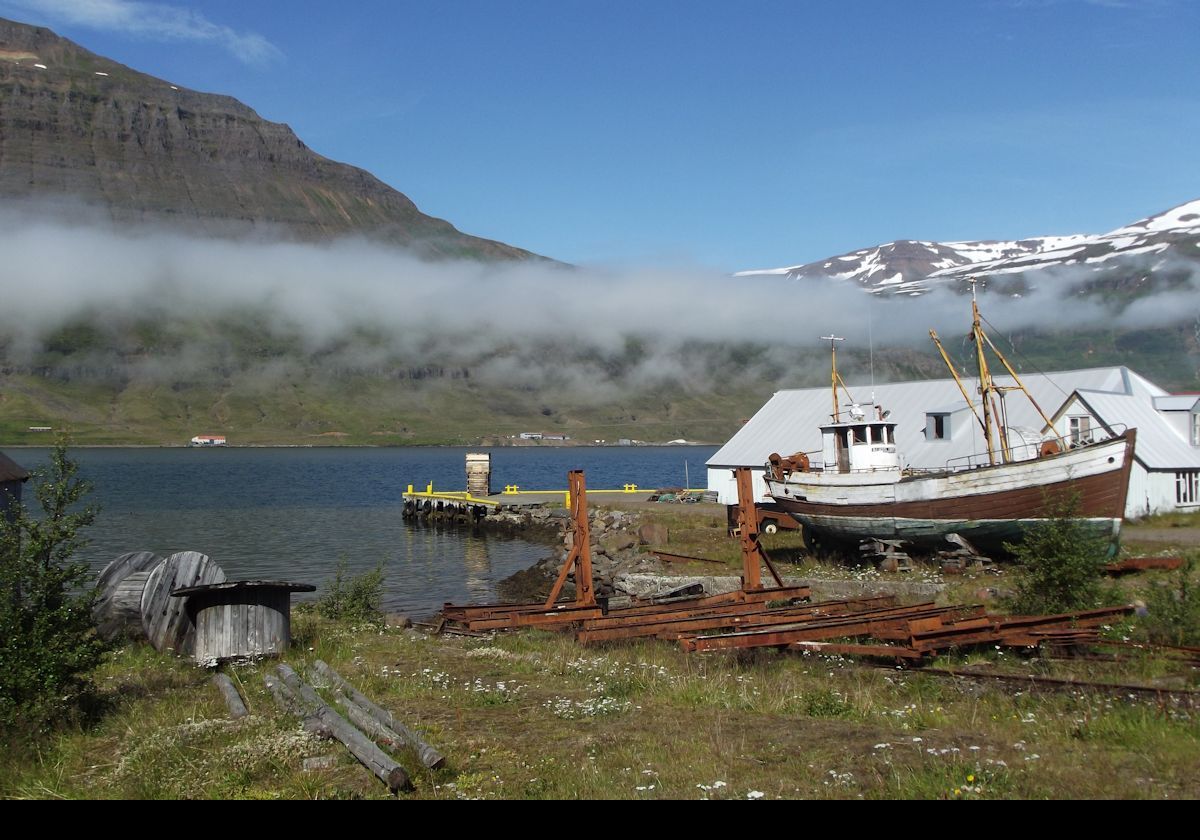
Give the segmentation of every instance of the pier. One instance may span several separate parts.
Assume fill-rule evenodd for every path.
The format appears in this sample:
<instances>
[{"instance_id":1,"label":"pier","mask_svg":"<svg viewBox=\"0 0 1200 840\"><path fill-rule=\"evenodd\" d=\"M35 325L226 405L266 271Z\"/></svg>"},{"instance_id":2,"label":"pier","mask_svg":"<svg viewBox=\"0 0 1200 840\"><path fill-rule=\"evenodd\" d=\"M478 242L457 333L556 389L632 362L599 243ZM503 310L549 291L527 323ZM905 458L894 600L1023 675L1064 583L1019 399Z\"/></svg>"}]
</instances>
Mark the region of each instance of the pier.
<instances>
[{"instance_id":1,"label":"pier","mask_svg":"<svg viewBox=\"0 0 1200 840\"><path fill-rule=\"evenodd\" d=\"M436 490L431 481L422 491L409 484L402 496L404 518L422 519L446 519L465 522L478 522L491 515L506 511L561 505L566 509L570 508L571 498L569 489L524 489L517 485L505 485L501 492L487 495L475 495L468 491ZM631 501L649 501L656 493L632 483L626 483L619 489L588 489L588 495L616 496Z\"/></svg>"}]
</instances>

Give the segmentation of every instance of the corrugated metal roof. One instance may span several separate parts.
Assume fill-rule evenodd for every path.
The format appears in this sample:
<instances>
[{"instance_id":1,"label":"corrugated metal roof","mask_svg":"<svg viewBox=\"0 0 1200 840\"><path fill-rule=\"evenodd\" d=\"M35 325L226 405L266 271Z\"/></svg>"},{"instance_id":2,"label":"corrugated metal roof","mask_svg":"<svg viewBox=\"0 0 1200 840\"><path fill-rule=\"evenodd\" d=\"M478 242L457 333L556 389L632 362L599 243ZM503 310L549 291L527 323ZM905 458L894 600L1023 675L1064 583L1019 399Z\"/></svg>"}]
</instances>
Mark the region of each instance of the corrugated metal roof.
<instances>
[{"instance_id":1,"label":"corrugated metal roof","mask_svg":"<svg viewBox=\"0 0 1200 840\"><path fill-rule=\"evenodd\" d=\"M0 452L0 482L23 481L30 477L30 473L18 464Z\"/></svg>"},{"instance_id":2,"label":"corrugated metal roof","mask_svg":"<svg viewBox=\"0 0 1200 840\"><path fill-rule=\"evenodd\" d=\"M1192 394L1190 395L1172 395L1154 398L1154 407L1161 411L1191 411L1200 400L1197 395Z\"/></svg>"},{"instance_id":3,"label":"corrugated metal roof","mask_svg":"<svg viewBox=\"0 0 1200 840\"><path fill-rule=\"evenodd\" d=\"M892 412L889 420L897 423L896 442L906 466L933 468L986 450L978 422L968 411L954 379L947 379L850 387L851 394L865 400L874 392L874 403ZM812 453L821 450L820 425L829 421L831 407L829 387L779 391L706 463L711 467L762 466L773 451L786 455L799 451ZM1143 448L1142 437L1154 439L1168 435L1177 442L1180 436L1153 412L1153 397L1167 396L1164 390L1123 366L1022 375L1022 380L1046 413L1051 416L1075 390L1136 397L1124 403L1113 403L1112 408L1137 404L1148 409L1156 419L1144 436L1139 428L1139 454ZM1016 393L1005 400L1009 426L1040 430L1046 425L1028 400ZM947 440L926 439L926 413L953 411ZM1102 419L1132 427L1137 424L1116 413ZM1154 463L1162 463L1158 449L1149 441ZM1161 452L1182 455L1173 445L1163 445ZM1012 385L1011 377L995 377L998 384ZM1150 417L1140 413L1128 417L1146 421ZM966 380L968 394L975 390L970 380ZM1185 463L1192 464L1194 454Z\"/></svg>"}]
</instances>

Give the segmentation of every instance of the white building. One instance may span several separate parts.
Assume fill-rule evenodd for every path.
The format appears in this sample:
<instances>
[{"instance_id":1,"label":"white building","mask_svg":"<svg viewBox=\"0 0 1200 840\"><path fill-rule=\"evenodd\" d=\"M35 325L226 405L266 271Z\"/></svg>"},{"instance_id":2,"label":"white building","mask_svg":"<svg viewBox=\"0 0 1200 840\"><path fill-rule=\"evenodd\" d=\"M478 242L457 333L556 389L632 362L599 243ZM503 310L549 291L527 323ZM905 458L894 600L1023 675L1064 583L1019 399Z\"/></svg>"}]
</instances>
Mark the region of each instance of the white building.
<instances>
[{"instance_id":1,"label":"white building","mask_svg":"<svg viewBox=\"0 0 1200 840\"><path fill-rule=\"evenodd\" d=\"M1125 515L1135 518L1153 513L1200 508L1200 395L1172 395L1125 367L1111 367L1040 374L1022 374L1022 381L1063 436L1078 441L1105 436L1135 427L1138 435ZM940 469L986 450L981 429L953 378L851 387L850 394L868 411L890 411L889 421L896 421L896 445L907 468ZM771 453L807 452L815 465L821 462L820 424L830 420L831 398L829 386L778 392L708 461L708 489L717 491L722 504L736 504L736 486L731 469L742 465L755 470L755 495L764 496L763 466ZM1014 444L1035 447L1047 425L1022 393L1008 393L1003 408ZM964 379L969 394L977 398L974 380ZM995 376L998 385L1014 385L1010 377Z\"/></svg>"}]
</instances>

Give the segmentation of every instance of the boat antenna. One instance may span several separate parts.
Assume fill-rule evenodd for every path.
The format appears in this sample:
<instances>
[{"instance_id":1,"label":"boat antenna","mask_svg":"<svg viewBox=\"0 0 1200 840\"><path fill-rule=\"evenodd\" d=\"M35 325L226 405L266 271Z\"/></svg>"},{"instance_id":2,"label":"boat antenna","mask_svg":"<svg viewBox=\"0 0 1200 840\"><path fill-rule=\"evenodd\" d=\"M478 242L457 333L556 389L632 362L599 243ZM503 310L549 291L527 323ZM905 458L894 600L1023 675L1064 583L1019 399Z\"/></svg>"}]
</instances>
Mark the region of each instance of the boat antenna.
<instances>
[{"instance_id":1,"label":"boat antenna","mask_svg":"<svg viewBox=\"0 0 1200 840\"><path fill-rule=\"evenodd\" d=\"M873 332L872 301L874 295L869 295L867 303L868 325L869 357L870 383L872 394L872 403L874 403L875 397L874 389L875 387L874 368L873 353Z\"/></svg>"}]
</instances>

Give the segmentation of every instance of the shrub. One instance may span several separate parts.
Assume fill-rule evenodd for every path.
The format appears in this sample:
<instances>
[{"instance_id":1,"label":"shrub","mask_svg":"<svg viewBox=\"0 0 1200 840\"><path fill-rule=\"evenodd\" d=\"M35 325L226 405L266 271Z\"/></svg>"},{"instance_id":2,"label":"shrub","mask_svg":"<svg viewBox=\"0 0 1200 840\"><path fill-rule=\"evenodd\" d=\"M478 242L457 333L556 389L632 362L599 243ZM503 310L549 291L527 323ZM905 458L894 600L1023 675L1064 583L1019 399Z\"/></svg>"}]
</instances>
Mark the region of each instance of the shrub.
<instances>
[{"instance_id":1,"label":"shrub","mask_svg":"<svg viewBox=\"0 0 1200 840\"><path fill-rule=\"evenodd\" d=\"M92 693L88 675L99 664L108 645L95 634L92 612L96 591L87 588L88 566L73 559L86 542L78 533L95 520L96 508L81 504L92 486L78 477L78 465L68 456L66 444L60 440L52 452L50 465L34 473L34 494L42 513L33 517L23 503L12 508L9 517L0 516L0 642L0 729L30 733L71 714Z\"/></svg>"},{"instance_id":2,"label":"shrub","mask_svg":"<svg viewBox=\"0 0 1200 840\"><path fill-rule=\"evenodd\" d=\"M383 569L381 563L372 570L361 575L348 577L346 558L339 558L334 577L327 592L318 602L316 608L319 615L332 620L363 621L378 621L382 619Z\"/></svg>"},{"instance_id":3,"label":"shrub","mask_svg":"<svg viewBox=\"0 0 1200 840\"><path fill-rule=\"evenodd\" d=\"M1102 583L1103 567L1110 553L1110 542L1076 516L1079 502L1077 494L1046 500L1044 521L1028 529L1021 544L1006 543L1004 548L1015 556L1023 569L1009 605L1014 612L1025 614L1058 613L1099 606L1105 591Z\"/></svg>"},{"instance_id":4,"label":"shrub","mask_svg":"<svg viewBox=\"0 0 1200 840\"><path fill-rule=\"evenodd\" d=\"M1196 565L1195 557L1189 557L1170 582L1153 584L1145 592L1146 615L1139 622L1149 641L1156 644L1177 645L1200 645L1200 592L1192 578Z\"/></svg>"}]
</instances>

